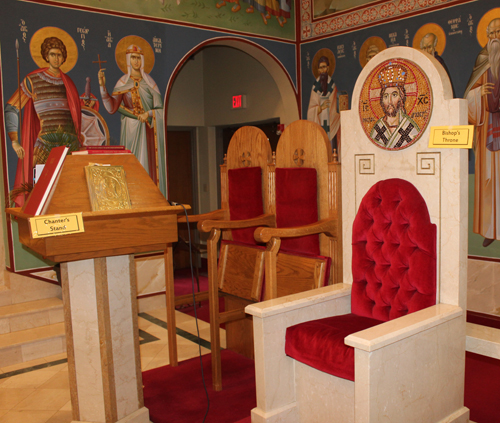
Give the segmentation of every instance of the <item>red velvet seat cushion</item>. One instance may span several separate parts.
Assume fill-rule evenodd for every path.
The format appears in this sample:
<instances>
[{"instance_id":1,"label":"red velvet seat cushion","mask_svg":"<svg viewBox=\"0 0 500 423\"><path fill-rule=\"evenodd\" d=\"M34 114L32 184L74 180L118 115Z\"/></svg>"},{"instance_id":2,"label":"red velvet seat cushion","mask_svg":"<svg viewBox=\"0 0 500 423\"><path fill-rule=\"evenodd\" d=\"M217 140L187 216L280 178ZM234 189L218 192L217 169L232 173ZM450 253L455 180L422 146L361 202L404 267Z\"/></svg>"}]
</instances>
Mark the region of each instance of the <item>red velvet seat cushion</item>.
<instances>
[{"instance_id":1,"label":"red velvet seat cushion","mask_svg":"<svg viewBox=\"0 0 500 423\"><path fill-rule=\"evenodd\" d=\"M317 176L316 169L312 168L276 168L275 174L276 208L276 222L278 228L282 228L307 225L318 221L317 188ZM281 244L281 248L287 251L305 253L315 255L320 255L318 234L303 237L282 239Z\"/></svg>"},{"instance_id":2,"label":"red velvet seat cushion","mask_svg":"<svg viewBox=\"0 0 500 423\"><path fill-rule=\"evenodd\" d=\"M237 220L250 219L264 214L263 206L262 183L262 173L260 167L245 167L247 168L231 169L228 172L228 184L229 202L230 220ZM232 231L233 240L247 244L255 244L254 235L255 227L233 230Z\"/></svg>"},{"instance_id":3,"label":"red velvet seat cushion","mask_svg":"<svg viewBox=\"0 0 500 423\"><path fill-rule=\"evenodd\" d=\"M318 370L346 379L354 381L354 348L344 344L345 337L353 333L378 325L381 321L352 314L347 314L303 323L287 328L285 351L287 355Z\"/></svg>"}]
</instances>

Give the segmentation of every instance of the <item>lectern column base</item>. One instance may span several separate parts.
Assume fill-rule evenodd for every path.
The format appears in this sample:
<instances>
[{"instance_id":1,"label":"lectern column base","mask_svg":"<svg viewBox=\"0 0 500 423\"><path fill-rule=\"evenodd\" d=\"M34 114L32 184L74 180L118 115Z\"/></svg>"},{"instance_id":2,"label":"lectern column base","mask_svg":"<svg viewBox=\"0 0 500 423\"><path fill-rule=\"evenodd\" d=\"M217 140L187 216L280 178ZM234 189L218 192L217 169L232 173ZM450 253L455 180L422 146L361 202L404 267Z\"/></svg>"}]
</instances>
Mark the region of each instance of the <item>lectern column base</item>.
<instances>
[{"instance_id":1,"label":"lectern column base","mask_svg":"<svg viewBox=\"0 0 500 423\"><path fill-rule=\"evenodd\" d=\"M149 423L149 411L144 407L140 359L136 291L135 265L133 256L126 255L69 262L62 265L62 282L66 332L70 388L74 422L111 423Z\"/></svg>"}]
</instances>

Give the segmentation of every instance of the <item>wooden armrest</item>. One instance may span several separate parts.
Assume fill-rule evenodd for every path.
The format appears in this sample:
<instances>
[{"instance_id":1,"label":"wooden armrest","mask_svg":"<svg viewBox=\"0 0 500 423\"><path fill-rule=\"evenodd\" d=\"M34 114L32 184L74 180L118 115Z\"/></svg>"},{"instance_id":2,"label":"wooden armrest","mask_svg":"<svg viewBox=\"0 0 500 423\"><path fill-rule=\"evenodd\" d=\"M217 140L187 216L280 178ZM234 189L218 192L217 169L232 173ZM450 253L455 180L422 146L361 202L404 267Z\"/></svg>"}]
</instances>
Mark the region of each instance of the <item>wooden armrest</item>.
<instances>
[{"instance_id":1,"label":"wooden armrest","mask_svg":"<svg viewBox=\"0 0 500 423\"><path fill-rule=\"evenodd\" d=\"M313 307L322 308L321 305L351 295L351 285L340 283L298 293L264 301L246 306L245 312L255 317L264 318L290 312L303 310L304 308ZM332 311L332 315L335 315L335 307L327 307Z\"/></svg>"},{"instance_id":2,"label":"wooden armrest","mask_svg":"<svg viewBox=\"0 0 500 423\"><path fill-rule=\"evenodd\" d=\"M213 229L239 229L246 228L263 225L270 226L275 225L276 220L274 214L264 214L253 219L237 220L232 221L222 220L210 220L200 221L198 224L198 230L201 232L209 232Z\"/></svg>"},{"instance_id":3,"label":"wooden armrest","mask_svg":"<svg viewBox=\"0 0 500 423\"><path fill-rule=\"evenodd\" d=\"M210 219L213 220L222 219L224 216L225 211L221 209L218 210L198 215L188 215L189 220L190 224L192 222L197 222ZM177 219L178 223L186 223L186 217L183 213L182 215L178 215Z\"/></svg>"},{"instance_id":4,"label":"wooden armrest","mask_svg":"<svg viewBox=\"0 0 500 423\"><path fill-rule=\"evenodd\" d=\"M255 230L254 237L257 242L267 243L273 238L285 238L298 237L316 234L323 233L331 237L336 237L337 233L337 220L333 218L327 218L311 224L298 227L281 228L265 227L260 227Z\"/></svg>"},{"instance_id":5,"label":"wooden armrest","mask_svg":"<svg viewBox=\"0 0 500 423\"><path fill-rule=\"evenodd\" d=\"M463 310L458 306L443 304L439 304L389 321L365 330L350 335L345 338L345 344L368 352L374 351L383 347L394 343L444 323L455 318L462 316Z\"/></svg>"}]
</instances>

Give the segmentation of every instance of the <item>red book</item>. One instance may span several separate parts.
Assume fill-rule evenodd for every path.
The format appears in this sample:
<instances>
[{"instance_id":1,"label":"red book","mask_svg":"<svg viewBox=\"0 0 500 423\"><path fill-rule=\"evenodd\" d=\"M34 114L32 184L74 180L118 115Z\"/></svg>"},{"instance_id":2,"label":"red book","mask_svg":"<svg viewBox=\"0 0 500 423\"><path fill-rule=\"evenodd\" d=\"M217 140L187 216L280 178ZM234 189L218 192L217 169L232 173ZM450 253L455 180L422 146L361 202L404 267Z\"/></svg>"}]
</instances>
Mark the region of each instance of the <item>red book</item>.
<instances>
[{"instance_id":1,"label":"red book","mask_svg":"<svg viewBox=\"0 0 500 423\"><path fill-rule=\"evenodd\" d=\"M90 145L88 146L84 146L80 147L79 151L88 150L114 150L125 149L125 146L123 145L96 145L94 146Z\"/></svg>"},{"instance_id":2,"label":"red book","mask_svg":"<svg viewBox=\"0 0 500 423\"><path fill-rule=\"evenodd\" d=\"M36 216L42 214L46 209L50 201L50 197L57 184L57 181L69 148L65 146L52 148L48 157L44 168L27 201L23 209L24 213Z\"/></svg>"},{"instance_id":3,"label":"red book","mask_svg":"<svg viewBox=\"0 0 500 423\"><path fill-rule=\"evenodd\" d=\"M78 155L97 154L101 155L110 154L131 154L131 151L127 149L95 149L97 150L91 149L87 149L89 150L81 150L72 152L72 155Z\"/></svg>"}]
</instances>

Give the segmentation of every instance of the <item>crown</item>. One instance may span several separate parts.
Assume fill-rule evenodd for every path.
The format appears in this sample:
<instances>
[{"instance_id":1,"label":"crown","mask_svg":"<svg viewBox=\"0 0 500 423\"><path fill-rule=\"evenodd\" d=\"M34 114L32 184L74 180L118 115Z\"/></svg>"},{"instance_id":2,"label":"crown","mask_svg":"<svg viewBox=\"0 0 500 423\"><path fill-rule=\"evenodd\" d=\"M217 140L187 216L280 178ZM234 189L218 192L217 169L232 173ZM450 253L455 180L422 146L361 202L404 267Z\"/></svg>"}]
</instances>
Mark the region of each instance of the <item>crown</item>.
<instances>
[{"instance_id":1,"label":"crown","mask_svg":"<svg viewBox=\"0 0 500 423\"><path fill-rule=\"evenodd\" d=\"M139 46L135 45L130 45L127 49L125 54L136 53L143 55L143 51L142 50Z\"/></svg>"},{"instance_id":2,"label":"crown","mask_svg":"<svg viewBox=\"0 0 500 423\"><path fill-rule=\"evenodd\" d=\"M382 89L384 88L397 86L402 87L404 86L408 74L407 70L404 66L397 64L393 64L389 63L389 65L382 69L378 75L378 79Z\"/></svg>"}]
</instances>

